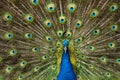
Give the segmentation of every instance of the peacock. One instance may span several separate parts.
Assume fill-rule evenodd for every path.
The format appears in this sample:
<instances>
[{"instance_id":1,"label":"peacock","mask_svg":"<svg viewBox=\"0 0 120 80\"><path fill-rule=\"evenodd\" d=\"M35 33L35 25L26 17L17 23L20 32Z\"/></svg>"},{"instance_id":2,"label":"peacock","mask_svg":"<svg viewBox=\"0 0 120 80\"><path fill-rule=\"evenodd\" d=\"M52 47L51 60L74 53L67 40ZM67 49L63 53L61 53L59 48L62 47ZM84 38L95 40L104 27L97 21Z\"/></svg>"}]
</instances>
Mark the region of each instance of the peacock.
<instances>
[{"instance_id":1,"label":"peacock","mask_svg":"<svg viewBox=\"0 0 120 80\"><path fill-rule=\"evenodd\" d=\"M0 80L120 80L120 0L0 0Z\"/></svg>"}]
</instances>

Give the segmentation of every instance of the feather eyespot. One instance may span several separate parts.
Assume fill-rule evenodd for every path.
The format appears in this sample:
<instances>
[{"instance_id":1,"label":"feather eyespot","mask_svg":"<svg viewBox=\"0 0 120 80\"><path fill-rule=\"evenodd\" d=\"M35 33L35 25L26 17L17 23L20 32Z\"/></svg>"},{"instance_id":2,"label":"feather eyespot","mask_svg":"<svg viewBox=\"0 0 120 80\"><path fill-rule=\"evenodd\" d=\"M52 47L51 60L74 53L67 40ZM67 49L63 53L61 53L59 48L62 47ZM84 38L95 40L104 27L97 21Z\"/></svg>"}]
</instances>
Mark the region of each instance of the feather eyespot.
<instances>
[{"instance_id":1,"label":"feather eyespot","mask_svg":"<svg viewBox=\"0 0 120 80\"><path fill-rule=\"evenodd\" d=\"M94 31L93 29L93 35L99 35L100 34L100 30L99 29L95 29Z\"/></svg>"},{"instance_id":2,"label":"feather eyespot","mask_svg":"<svg viewBox=\"0 0 120 80\"><path fill-rule=\"evenodd\" d=\"M52 53L55 53L55 48L51 48L48 50Z\"/></svg>"},{"instance_id":3,"label":"feather eyespot","mask_svg":"<svg viewBox=\"0 0 120 80\"><path fill-rule=\"evenodd\" d=\"M100 61L104 63L108 60L103 56L101 58L100 56Z\"/></svg>"},{"instance_id":4,"label":"feather eyespot","mask_svg":"<svg viewBox=\"0 0 120 80\"><path fill-rule=\"evenodd\" d=\"M10 13L5 13L3 17L4 20L7 21L12 21L13 17Z\"/></svg>"},{"instance_id":5,"label":"feather eyespot","mask_svg":"<svg viewBox=\"0 0 120 80\"><path fill-rule=\"evenodd\" d=\"M86 56L84 55L80 55L80 58L84 60L86 59Z\"/></svg>"},{"instance_id":6,"label":"feather eyespot","mask_svg":"<svg viewBox=\"0 0 120 80\"><path fill-rule=\"evenodd\" d=\"M116 48L116 44L112 42L110 42L109 44L108 42L108 47L111 49L115 49Z\"/></svg>"},{"instance_id":7,"label":"feather eyespot","mask_svg":"<svg viewBox=\"0 0 120 80\"><path fill-rule=\"evenodd\" d=\"M39 4L39 0L30 0L30 3L35 6L37 6Z\"/></svg>"},{"instance_id":8,"label":"feather eyespot","mask_svg":"<svg viewBox=\"0 0 120 80\"><path fill-rule=\"evenodd\" d=\"M79 68L80 67L80 63L77 63L76 66L77 67Z\"/></svg>"},{"instance_id":9,"label":"feather eyespot","mask_svg":"<svg viewBox=\"0 0 120 80\"><path fill-rule=\"evenodd\" d=\"M14 56L18 53L17 50L13 49L14 50L10 50L9 53L10 56Z\"/></svg>"},{"instance_id":10,"label":"feather eyespot","mask_svg":"<svg viewBox=\"0 0 120 80\"><path fill-rule=\"evenodd\" d=\"M18 80L22 80L24 77L25 76L21 74L18 76Z\"/></svg>"},{"instance_id":11,"label":"feather eyespot","mask_svg":"<svg viewBox=\"0 0 120 80\"><path fill-rule=\"evenodd\" d=\"M57 33L57 34L58 37L62 37L63 35L63 31L62 30L58 30Z\"/></svg>"},{"instance_id":12,"label":"feather eyespot","mask_svg":"<svg viewBox=\"0 0 120 80\"><path fill-rule=\"evenodd\" d=\"M80 28L82 25L82 20L80 19L76 22L75 26L76 28Z\"/></svg>"},{"instance_id":13,"label":"feather eyespot","mask_svg":"<svg viewBox=\"0 0 120 80\"><path fill-rule=\"evenodd\" d=\"M52 69L55 70L57 67L54 65L52 65Z\"/></svg>"},{"instance_id":14,"label":"feather eyespot","mask_svg":"<svg viewBox=\"0 0 120 80\"><path fill-rule=\"evenodd\" d=\"M27 39L32 39L33 37L34 36L30 33L26 33L24 37Z\"/></svg>"},{"instance_id":15,"label":"feather eyespot","mask_svg":"<svg viewBox=\"0 0 120 80\"><path fill-rule=\"evenodd\" d=\"M59 16L59 23L64 24L66 21L66 17L62 15L63 16Z\"/></svg>"},{"instance_id":16,"label":"feather eyespot","mask_svg":"<svg viewBox=\"0 0 120 80\"><path fill-rule=\"evenodd\" d=\"M77 75L77 79L80 79L82 77L79 75Z\"/></svg>"},{"instance_id":17,"label":"feather eyespot","mask_svg":"<svg viewBox=\"0 0 120 80\"><path fill-rule=\"evenodd\" d=\"M35 73L36 72L40 70L40 66L36 66L34 69Z\"/></svg>"},{"instance_id":18,"label":"feather eyespot","mask_svg":"<svg viewBox=\"0 0 120 80\"><path fill-rule=\"evenodd\" d=\"M44 26L48 28L50 28L52 26L52 22L51 21L47 19L47 20L44 21Z\"/></svg>"},{"instance_id":19,"label":"feather eyespot","mask_svg":"<svg viewBox=\"0 0 120 80\"><path fill-rule=\"evenodd\" d=\"M55 11L56 7L55 4L51 2L52 3L48 3L46 7L47 11L51 13Z\"/></svg>"},{"instance_id":20,"label":"feather eyespot","mask_svg":"<svg viewBox=\"0 0 120 80\"><path fill-rule=\"evenodd\" d=\"M77 39L77 43L81 43L83 41L83 37L80 37Z\"/></svg>"},{"instance_id":21,"label":"feather eyespot","mask_svg":"<svg viewBox=\"0 0 120 80\"><path fill-rule=\"evenodd\" d=\"M74 3L69 3L67 6L67 7L70 13L71 12L75 12L77 8L77 5Z\"/></svg>"},{"instance_id":22,"label":"feather eyespot","mask_svg":"<svg viewBox=\"0 0 120 80\"><path fill-rule=\"evenodd\" d=\"M91 9L90 16L92 18L94 18L98 16L99 15L99 11L97 9L93 9L92 11Z\"/></svg>"},{"instance_id":23,"label":"feather eyespot","mask_svg":"<svg viewBox=\"0 0 120 80\"><path fill-rule=\"evenodd\" d=\"M72 32L71 31L67 31L66 33L66 37L69 38L72 36Z\"/></svg>"},{"instance_id":24,"label":"feather eyespot","mask_svg":"<svg viewBox=\"0 0 120 80\"><path fill-rule=\"evenodd\" d=\"M111 25L110 27L112 31L117 31L118 29L118 25Z\"/></svg>"},{"instance_id":25,"label":"feather eyespot","mask_svg":"<svg viewBox=\"0 0 120 80\"><path fill-rule=\"evenodd\" d=\"M89 67L91 68L95 67L91 64L89 64Z\"/></svg>"},{"instance_id":26,"label":"feather eyespot","mask_svg":"<svg viewBox=\"0 0 120 80\"><path fill-rule=\"evenodd\" d=\"M7 66L5 70L8 74L9 73L14 69L10 66Z\"/></svg>"},{"instance_id":27,"label":"feather eyespot","mask_svg":"<svg viewBox=\"0 0 120 80\"><path fill-rule=\"evenodd\" d=\"M33 53L37 53L40 49L39 47L33 47L32 50Z\"/></svg>"},{"instance_id":28,"label":"feather eyespot","mask_svg":"<svg viewBox=\"0 0 120 80\"><path fill-rule=\"evenodd\" d=\"M27 65L27 61L22 61L20 64L21 67L25 67Z\"/></svg>"},{"instance_id":29,"label":"feather eyespot","mask_svg":"<svg viewBox=\"0 0 120 80\"><path fill-rule=\"evenodd\" d=\"M95 47L93 46L89 46L88 49L90 51L95 51Z\"/></svg>"},{"instance_id":30,"label":"feather eyespot","mask_svg":"<svg viewBox=\"0 0 120 80\"><path fill-rule=\"evenodd\" d=\"M61 42L57 42L56 45L57 47L61 47L62 45L62 43Z\"/></svg>"},{"instance_id":31,"label":"feather eyespot","mask_svg":"<svg viewBox=\"0 0 120 80\"><path fill-rule=\"evenodd\" d=\"M41 59L45 60L49 57L46 55L45 55L41 57L43 58Z\"/></svg>"},{"instance_id":32,"label":"feather eyespot","mask_svg":"<svg viewBox=\"0 0 120 80\"><path fill-rule=\"evenodd\" d=\"M57 78L53 78L52 80L57 80Z\"/></svg>"},{"instance_id":33,"label":"feather eyespot","mask_svg":"<svg viewBox=\"0 0 120 80\"><path fill-rule=\"evenodd\" d=\"M4 38L9 40L13 39L13 34L8 32L6 33L5 33L4 37L6 37Z\"/></svg>"},{"instance_id":34,"label":"feather eyespot","mask_svg":"<svg viewBox=\"0 0 120 80\"><path fill-rule=\"evenodd\" d=\"M109 11L113 12L117 10L118 10L118 4L116 3L112 3L109 7Z\"/></svg>"},{"instance_id":35,"label":"feather eyespot","mask_svg":"<svg viewBox=\"0 0 120 80\"><path fill-rule=\"evenodd\" d=\"M107 77L110 77L112 75L108 72L105 73Z\"/></svg>"},{"instance_id":36,"label":"feather eyespot","mask_svg":"<svg viewBox=\"0 0 120 80\"><path fill-rule=\"evenodd\" d=\"M33 15L29 14L26 14L24 18L25 18L25 22L26 20L29 24L29 22L33 22L34 20L34 19Z\"/></svg>"},{"instance_id":37,"label":"feather eyespot","mask_svg":"<svg viewBox=\"0 0 120 80\"><path fill-rule=\"evenodd\" d=\"M52 42L52 40L53 40L51 36L46 36L47 43L48 42Z\"/></svg>"},{"instance_id":38,"label":"feather eyespot","mask_svg":"<svg viewBox=\"0 0 120 80\"><path fill-rule=\"evenodd\" d=\"M119 58L117 59L116 60L117 64L120 64L120 58Z\"/></svg>"}]
</instances>

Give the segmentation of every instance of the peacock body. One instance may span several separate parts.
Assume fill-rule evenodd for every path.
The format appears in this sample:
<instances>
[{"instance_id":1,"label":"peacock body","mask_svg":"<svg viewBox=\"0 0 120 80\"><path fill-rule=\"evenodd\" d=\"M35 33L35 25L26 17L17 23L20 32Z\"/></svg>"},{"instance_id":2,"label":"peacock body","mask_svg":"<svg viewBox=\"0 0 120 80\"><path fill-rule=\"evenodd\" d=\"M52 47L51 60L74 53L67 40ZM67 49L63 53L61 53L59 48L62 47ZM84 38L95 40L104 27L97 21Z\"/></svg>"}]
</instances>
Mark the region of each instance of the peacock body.
<instances>
[{"instance_id":1,"label":"peacock body","mask_svg":"<svg viewBox=\"0 0 120 80\"><path fill-rule=\"evenodd\" d=\"M120 0L0 0L0 80L120 80Z\"/></svg>"}]
</instances>

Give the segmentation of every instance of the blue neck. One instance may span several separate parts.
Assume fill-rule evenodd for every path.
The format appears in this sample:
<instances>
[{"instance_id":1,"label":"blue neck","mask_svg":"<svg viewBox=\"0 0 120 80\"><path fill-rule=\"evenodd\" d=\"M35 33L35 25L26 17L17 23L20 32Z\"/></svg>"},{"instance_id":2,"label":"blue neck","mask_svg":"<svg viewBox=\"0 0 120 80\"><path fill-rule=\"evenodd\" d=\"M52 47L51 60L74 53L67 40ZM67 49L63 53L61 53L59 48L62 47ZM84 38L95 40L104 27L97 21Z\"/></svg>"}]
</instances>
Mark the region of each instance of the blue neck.
<instances>
[{"instance_id":1,"label":"blue neck","mask_svg":"<svg viewBox=\"0 0 120 80\"><path fill-rule=\"evenodd\" d=\"M62 56L61 64L60 67L60 71L58 76L58 80L77 80L76 77L76 76L71 63L70 61L70 57L68 49L67 50L66 52L64 49Z\"/></svg>"}]
</instances>

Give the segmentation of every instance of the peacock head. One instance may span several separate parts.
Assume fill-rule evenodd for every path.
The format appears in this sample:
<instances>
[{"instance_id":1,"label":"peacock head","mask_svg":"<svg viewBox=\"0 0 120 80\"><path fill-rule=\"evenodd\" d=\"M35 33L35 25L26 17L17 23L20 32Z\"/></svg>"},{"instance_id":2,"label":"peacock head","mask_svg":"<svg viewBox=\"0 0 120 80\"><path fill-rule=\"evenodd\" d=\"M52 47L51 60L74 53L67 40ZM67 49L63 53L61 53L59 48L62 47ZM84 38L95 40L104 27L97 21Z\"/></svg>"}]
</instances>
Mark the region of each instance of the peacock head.
<instances>
[{"instance_id":1,"label":"peacock head","mask_svg":"<svg viewBox=\"0 0 120 80\"><path fill-rule=\"evenodd\" d=\"M64 40L62 44L63 44L64 51L66 52L68 48L69 42L68 40Z\"/></svg>"},{"instance_id":2,"label":"peacock head","mask_svg":"<svg viewBox=\"0 0 120 80\"><path fill-rule=\"evenodd\" d=\"M64 40L62 44L63 44L63 47L68 47L69 43L69 41L68 40Z\"/></svg>"}]
</instances>

